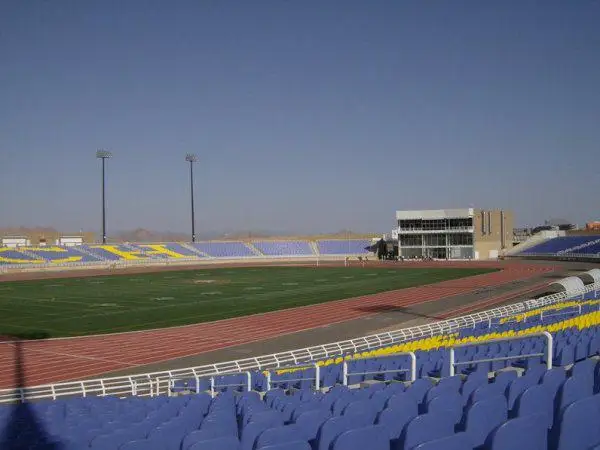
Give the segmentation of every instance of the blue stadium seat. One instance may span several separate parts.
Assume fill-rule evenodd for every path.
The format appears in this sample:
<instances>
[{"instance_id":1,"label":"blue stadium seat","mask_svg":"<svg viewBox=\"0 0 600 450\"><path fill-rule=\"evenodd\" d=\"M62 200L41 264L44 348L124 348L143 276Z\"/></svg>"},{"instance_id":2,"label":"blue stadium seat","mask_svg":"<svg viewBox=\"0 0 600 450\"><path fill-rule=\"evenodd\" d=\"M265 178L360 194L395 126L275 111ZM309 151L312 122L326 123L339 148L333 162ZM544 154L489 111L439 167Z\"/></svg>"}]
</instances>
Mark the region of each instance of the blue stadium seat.
<instances>
[{"instance_id":1,"label":"blue stadium seat","mask_svg":"<svg viewBox=\"0 0 600 450\"><path fill-rule=\"evenodd\" d=\"M470 437L475 447L483 445L487 437L491 431L506 421L508 417L506 403L506 398L502 396L495 396L475 403L466 411L465 418L464 430Z\"/></svg>"},{"instance_id":2,"label":"blue stadium seat","mask_svg":"<svg viewBox=\"0 0 600 450\"><path fill-rule=\"evenodd\" d=\"M385 429L381 426L376 425L349 430L342 433L335 439L332 446L332 450L363 450L367 448L370 450L389 450L390 446L390 441Z\"/></svg>"},{"instance_id":3,"label":"blue stadium seat","mask_svg":"<svg viewBox=\"0 0 600 450\"><path fill-rule=\"evenodd\" d=\"M429 413L420 415L411 420L404 428L400 436L397 444L397 448L401 448L410 449L420 444L428 441L446 437L454 434L454 426L453 419L450 415L443 412Z\"/></svg>"},{"instance_id":4,"label":"blue stadium seat","mask_svg":"<svg viewBox=\"0 0 600 450\"><path fill-rule=\"evenodd\" d=\"M370 425L369 423L365 423L363 416L357 415L346 416L334 417L326 421L321 427L317 435L318 450L329 450L331 445L337 436L338 436L344 432L352 429L359 428Z\"/></svg>"},{"instance_id":5,"label":"blue stadium seat","mask_svg":"<svg viewBox=\"0 0 600 450\"><path fill-rule=\"evenodd\" d=\"M329 410L314 410L305 412L301 414L296 418L295 423L302 432L306 439L311 440L316 439L319 428L332 416Z\"/></svg>"},{"instance_id":6,"label":"blue stadium seat","mask_svg":"<svg viewBox=\"0 0 600 450\"><path fill-rule=\"evenodd\" d=\"M489 435L486 441L486 449L493 450L511 450L516 449L539 450L548 450L547 434L547 430L544 417L540 415L532 414L525 416L509 420L498 427Z\"/></svg>"},{"instance_id":7,"label":"blue stadium seat","mask_svg":"<svg viewBox=\"0 0 600 450\"><path fill-rule=\"evenodd\" d=\"M537 384L536 378L531 376L524 375L514 380L508 385L507 390L508 409L512 410L517 399L526 389Z\"/></svg>"},{"instance_id":8,"label":"blue stadium seat","mask_svg":"<svg viewBox=\"0 0 600 450\"><path fill-rule=\"evenodd\" d=\"M598 425L598 417L600 417L599 397L591 396L573 402L560 411L557 418L556 424L551 433L551 445L554 450L586 450L596 445L600 444L600 428Z\"/></svg>"},{"instance_id":9,"label":"blue stadium seat","mask_svg":"<svg viewBox=\"0 0 600 450\"><path fill-rule=\"evenodd\" d=\"M462 398L458 392L453 392L433 398L427 404L427 412L430 413L442 412L451 416L453 420L454 425L456 425L461 421L463 414L463 402Z\"/></svg>"},{"instance_id":10,"label":"blue stadium seat","mask_svg":"<svg viewBox=\"0 0 600 450\"><path fill-rule=\"evenodd\" d=\"M274 428L270 428L261 433L256 441L255 448L258 449L271 445L278 445L307 440L299 427L293 424Z\"/></svg>"},{"instance_id":11,"label":"blue stadium seat","mask_svg":"<svg viewBox=\"0 0 600 450\"><path fill-rule=\"evenodd\" d=\"M586 382L587 380L574 377L566 379L564 383L559 387L555 400L555 415L559 413L567 406L571 403L589 396L593 395L593 386L591 386Z\"/></svg>"},{"instance_id":12,"label":"blue stadium seat","mask_svg":"<svg viewBox=\"0 0 600 450\"><path fill-rule=\"evenodd\" d=\"M549 429L551 428L554 420L554 398L548 388L543 385L536 385L527 389L517 398L512 416L515 417L522 417L536 414L541 416L545 426Z\"/></svg>"},{"instance_id":13,"label":"blue stadium seat","mask_svg":"<svg viewBox=\"0 0 600 450\"><path fill-rule=\"evenodd\" d=\"M274 445L261 448L261 450L311 450L311 446L307 442L301 441L289 443L278 445Z\"/></svg>"},{"instance_id":14,"label":"blue stadium seat","mask_svg":"<svg viewBox=\"0 0 600 450\"><path fill-rule=\"evenodd\" d=\"M472 450L473 446L470 439L467 434L463 432L459 432L449 436L425 442L414 447L414 450Z\"/></svg>"},{"instance_id":15,"label":"blue stadium seat","mask_svg":"<svg viewBox=\"0 0 600 450\"><path fill-rule=\"evenodd\" d=\"M240 448L239 441L234 437L222 437L213 439L210 440L200 441L191 446L188 450L239 450Z\"/></svg>"},{"instance_id":16,"label":"blue stadium seat","mask_svg":"<svg viewBox=\"0 0 600 450\"><path fill-rule=\"evenodd\" d=\"M407 403L403 405L398 404L396 407L389 407L380 412L376 420L376 424L384 426L386 428L391 439L395 439L399 438L401 433L405 426L409 422L418 415L417 405L413 403Z\"/></svg>"}]
</instances>

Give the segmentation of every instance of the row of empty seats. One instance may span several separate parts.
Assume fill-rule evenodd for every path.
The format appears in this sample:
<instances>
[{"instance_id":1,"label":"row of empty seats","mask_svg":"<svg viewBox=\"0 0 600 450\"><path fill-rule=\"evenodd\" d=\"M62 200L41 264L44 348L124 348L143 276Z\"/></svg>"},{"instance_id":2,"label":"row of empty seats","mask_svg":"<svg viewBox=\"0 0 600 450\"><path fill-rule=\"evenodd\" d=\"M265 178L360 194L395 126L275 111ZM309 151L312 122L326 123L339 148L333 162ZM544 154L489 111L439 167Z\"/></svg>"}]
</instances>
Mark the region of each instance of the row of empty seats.
<instances>
[{"instance_id":1,"label":"row of empty seats","mask_svg":"<svg viewBox=\"0 0 600 450\"><path fill-rule=\"evenodd\" d=\"M532 246L523 250L520 254L525 255L531 255L535 254L540 255L581 254L594 255L600 253L600 235L587 235L583 236L567 236L557 237Z\"/></svg>"},{"instance_id":2,"label":"row of empty seats","mask_svg":"<svg viewBox=\"0 0 600 450\"><path fill-rule=\"evenodd\" d=\"M369 254L370 240L360 239L351 239L347 240L324 240L313 242L304 240L276 241L257 241L249 243L238 241L212 241L192 243L126 244L63 246L57 245L41 247L24 247L16 248L0 247L0 265L15 265L52 263L57 264L80 263L92 263L129 260L160 259L174 259L223 258L276 257L363 255Z\"/></svg>"},{"instance_id":3,"label":"row of empty seats","mask_svg":"<svg viewBox=\"0 0 600 450\"><path fill-rule=\"evenodd\" d=\"M338 385L325 392L316 392L311 389L273 389L265 393L225 391L213 398L206 394L167 397L118 399L94 397L0 407L0 449L38 449L207 450L280 450L292 448L307 450L446 450L479 449L502 450L525 448L535 450L586 450L600 444L600 427L596 424L600 414L600 368L597 358L588 358L569 367L557 367L550 370L537 363L529 365L525 370L503 369L493 373L474 371L467 375L437 378L423 377L412 383L394 382L369 382L356 389Z\"/></svg>"}]
</instances>

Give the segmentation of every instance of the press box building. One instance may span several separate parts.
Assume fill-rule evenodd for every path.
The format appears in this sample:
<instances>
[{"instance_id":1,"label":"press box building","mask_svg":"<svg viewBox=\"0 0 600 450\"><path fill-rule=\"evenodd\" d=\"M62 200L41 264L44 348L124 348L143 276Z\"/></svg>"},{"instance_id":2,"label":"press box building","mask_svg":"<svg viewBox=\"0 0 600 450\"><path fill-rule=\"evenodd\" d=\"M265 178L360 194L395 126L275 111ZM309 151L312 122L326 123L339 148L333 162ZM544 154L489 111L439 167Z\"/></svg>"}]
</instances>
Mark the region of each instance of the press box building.
<instances>
[{"instance_id":1,"label":"press box building","mask_svg":"<svg viewBox=\"0 0 600 450\"><path fill-rule=\"evenodd\" d=\"M393 239L398 241L398 254L405 258L427 258L456 260L475 259L493 259L498 257L504 250L512 247L513 227L514 220L512 212L504 210L487 210L470 208L456 209L397 211L396 216L397 226L392 232Z\"/></svg>"}]
</instances>

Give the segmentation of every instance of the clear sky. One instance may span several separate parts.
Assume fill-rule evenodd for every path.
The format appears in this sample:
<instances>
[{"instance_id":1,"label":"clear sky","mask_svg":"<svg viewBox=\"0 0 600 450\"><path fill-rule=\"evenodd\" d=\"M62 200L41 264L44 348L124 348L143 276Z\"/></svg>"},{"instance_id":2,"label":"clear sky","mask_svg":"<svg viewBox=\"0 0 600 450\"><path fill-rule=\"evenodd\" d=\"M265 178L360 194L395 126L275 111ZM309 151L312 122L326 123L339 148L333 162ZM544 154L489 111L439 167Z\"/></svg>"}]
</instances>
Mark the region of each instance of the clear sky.
<instances>
[{"instance_id":1,"label":"clear sky","mask_svg":"<svg viewBox=\"0 0 600 450\"><path fill-rule=\"evenodd\" d=\"M179 0L5 0L0 3L0 226L47 225L67 230L100 229L100 165L94 151L103 147L115 154L108 164L108 229L144 228L185 232L189 227L189 182L185 154L194 151L200 159L196 171L197 230L270 229L298 232L335 231L344 227L359 231L389 231L394 224L394 210L469 207L513 209L518 225L533 225L555 216L579 222L600 218L600 1L445 1Z\"/></svg>"}]
</instances>

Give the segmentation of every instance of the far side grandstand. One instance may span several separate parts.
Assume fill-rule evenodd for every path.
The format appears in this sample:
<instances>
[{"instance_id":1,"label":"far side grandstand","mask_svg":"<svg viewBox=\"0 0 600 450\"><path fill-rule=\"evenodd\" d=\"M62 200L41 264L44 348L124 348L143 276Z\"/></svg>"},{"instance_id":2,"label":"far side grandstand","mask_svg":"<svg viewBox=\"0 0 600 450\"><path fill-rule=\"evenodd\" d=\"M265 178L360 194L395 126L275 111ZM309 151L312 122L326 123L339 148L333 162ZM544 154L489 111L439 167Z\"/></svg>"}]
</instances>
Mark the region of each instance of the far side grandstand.
<instances>
[{"instance_id":1,"label":"far side grandstand","mask_svg":"<svg viewBox=\"0 0 600 450\"><path fill-rule=\"evenodd\" d=\"M522 234L517 238L515 229L515 246L505 252L504 257L546 259L560 259L571 260L575 259L596 261L600 260L600 228L597 222L586 223L585 228L579 229L574 225L552 226L545 225L528 230L527 234Z\"/></svg>"},{"instance_id":2,"label":"far side grandstand","mask_svg":"<svg viewBox=\"0 0 600 450\"><path fill-rule=\"evenodd\" d=\"M51 239L35 235L9 236L0 237L0 269L36 267L35 268L63 266L67 267L132 264L175 264L205 263L215 260L262 260L301 259L311 260L328 259L341 259L350 257L373 256L372 245L377 239L374 235L354 235L348 234L343 238L338 235L324 235L309 237L275 237L233 238L192 242L130 242L120 241L103 244L95 243L92 236L63 236L59 234Z\"/></svg>"}]
</instances>

